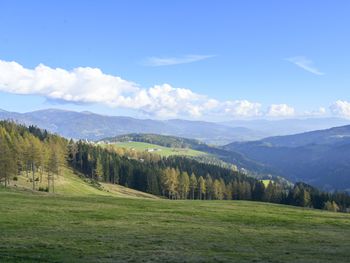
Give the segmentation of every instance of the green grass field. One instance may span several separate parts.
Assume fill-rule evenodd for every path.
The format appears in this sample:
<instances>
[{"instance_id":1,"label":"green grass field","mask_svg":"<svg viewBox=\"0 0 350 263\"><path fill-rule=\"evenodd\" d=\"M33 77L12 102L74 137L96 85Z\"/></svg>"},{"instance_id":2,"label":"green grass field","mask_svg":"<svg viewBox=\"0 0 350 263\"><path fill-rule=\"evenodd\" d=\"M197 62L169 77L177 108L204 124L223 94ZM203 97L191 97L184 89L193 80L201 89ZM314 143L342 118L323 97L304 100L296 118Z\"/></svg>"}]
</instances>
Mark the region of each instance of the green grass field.
<instances>
[{"instance_id":1,"label":"green grass field","mask_svg":"<svg viewBox=\"0 0 350 263\"><path fill-rule=\"evenodd\" d=\"M129 149L133 149L137 151L147 151L151 153L158 154L162 156L180 155L187 156L193 156L206 155L206 153L186 148L176 148L166 147L148 143L140 142L118 142L113 144L117 147L119 147Z\"/></svg>"},{"instance_id":2,"label":"green grass field","mask_svg":"<svg viewBox=\"0 0 350 263\"><path fill-rule=\"evenodd\" d=\"M242 201L175 201L160 199L148 199L134 195L130 198L114 197L114 193L97 190L96 194L87 191L54 195L0 187L0 262L349 262L350 254L350 215L270 204Z\"/></svg>"}]
</instances>

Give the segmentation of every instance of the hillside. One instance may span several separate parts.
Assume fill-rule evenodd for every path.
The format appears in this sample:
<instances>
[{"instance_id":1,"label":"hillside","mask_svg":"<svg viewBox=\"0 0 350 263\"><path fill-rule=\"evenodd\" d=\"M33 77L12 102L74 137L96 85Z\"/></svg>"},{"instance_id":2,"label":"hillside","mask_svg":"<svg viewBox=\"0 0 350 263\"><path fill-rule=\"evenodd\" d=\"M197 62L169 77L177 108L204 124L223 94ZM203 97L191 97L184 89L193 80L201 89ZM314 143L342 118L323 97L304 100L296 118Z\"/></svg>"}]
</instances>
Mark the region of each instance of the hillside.
<instances>
[{"instance_id":1,"label":"hillside","mask_svg":"<svg viewBox=\"0 0 350 263\"><path fill-rule=\"evenodd\" d=\"M268 166L252 160L237 152L231 150L227 150L217 146L213 145L209 145L201 141L197 140L174 136L169 136L157 134L137 133L132 133L108 138L104 138L101 142L118 143L125 142L127 146L130 143L135 142L139 142L148 143L160 146L169 147L181 148L195 150L196 153L205 153L207 158L204 160L207 162L212 162L216 163L216 160L221 160L222 162L234 165L239 168L242 168L248 171L263 175L266 174L272 174L276 175L276 172ZM202 156L204 155L196 154L196 156Z\"/></svg>"},{"instance_id":2,"label":"hillside","mask_svg":"<svg viewBox=\"0 0 350 263\"><path fill-rule=\"evenodd\" d=\"M73 171L71 168L63 167L60 175L55 177L54 188L54 194L58 195L71 196L87 196L91 195L104 196L120 197L131 198L145 198L158 199L159 197L132 189L125 187L120 185L100 182L95 182L84 177L83 175ZM32 183L30 179L23 174L18 176L16 181L10 181L9 187L13 189L24 190L32 191ZM42 188L43 190L47 185L47 181L44 179L41 181L36 182L36 189Z\"/></svg>"},{"instance_id":3,"label":"hillside","mask_svg":"<svg viewBox=\"0 0 350 263\"><path fill-rule=\"evenodd\" d=\"M137 119L129 117L101 115L89 112L79 112L51 109L43 110L25 113L18 113L14 112L0 111L0 120L4 120L11 119L27 125L35 125L68 138L95 140L130 133L157 133L167 135L171 135L196 139L211 143L224 144L233 141L250 140L264 137L253 131L247 128L237 127L230 127L216 123L200 121L190 121L177 119L160 121L161 120L141 119Z\"/></svg>"},{"instance_id":4,"label":"hillside","mask_svg":"<svg viewBox=\"0 0 350 263\"><path fill-rule=\"evenodd\" d=\"M284 136L278 136L266 138L260 141L271 144L272 146L291 147L298 147L302 146L315 144L320 145L335 145L348 144L350 141L350 124L345 126L335 127L329 129L319 130L297 134L290 135Z\"/></svg>"},{"instance_id":5,"label":"hillside","mask_svg":"<svg viewBox=\"0 0 350 263\"><path fill-rule=\"evenodd\" d=\"M181 201L114 198L109 196L46 196L0 188L0 244L0 262L7 262L140 262L312 262L348 262L350 255L350 215L255 202L237 201Z\"/></svg>"},{"instance_id":6,"label":"hillside","mask_svg":"<svg viewBox=\"0 0 350 263\"><path fill-rule=\"evenodd\" d=\"M316 186L329 190L350 190L350 126L343 126L330 129L310 132L295 135L271 137L258 141L239 143L232 143L224 147L227 150L239 152L248 158L267 165L280 174L293 181L303 181Z\"/></svg>"},{"instance_id":7,"label":"hillside","mask_svg":"<svg viewBox=\"0 0 350 263\"><path fill-rule=\"evenodd\" d=\"M161 146L177 148L190 148L195 149L199 145L203 145L204 143L198 140L174 136L169 136L158 134L136 133L132 133L130 134L126 134L108 138L105 138L101 141L116 142L127 142L131 141L138 142L142 142L159 145Z\"/></svg>"}]
</instances>

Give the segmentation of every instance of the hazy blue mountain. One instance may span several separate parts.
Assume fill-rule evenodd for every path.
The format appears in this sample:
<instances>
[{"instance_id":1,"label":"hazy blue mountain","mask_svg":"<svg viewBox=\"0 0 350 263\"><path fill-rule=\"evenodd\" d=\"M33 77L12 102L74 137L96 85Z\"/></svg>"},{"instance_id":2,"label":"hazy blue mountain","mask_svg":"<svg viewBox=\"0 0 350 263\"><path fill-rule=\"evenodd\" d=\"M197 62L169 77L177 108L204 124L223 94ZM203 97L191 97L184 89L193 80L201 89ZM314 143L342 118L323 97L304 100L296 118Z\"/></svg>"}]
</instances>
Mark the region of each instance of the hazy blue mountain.
<instances>
[{"instance_id":1,"label":"hazy blue mountain","mask_svg":"<svg viewBox=\"0 0 350 263\"><path fill-rule=\"evenodd\" d=\"M303 181L316 186L329 190L333 190L340 189L350 191L350 125L328 129L293 135L285 136L272 137L257 141L247 142L236 142L225 146L225 150L230 150L241 153L248 158L264 164L270 167L283 176L293 181Z\"/></svg>"},{"instance_id":2,"label":"hazy blue mountain","mask_svg":"<svg viewBox=\"0 0 350 263\"><path fill-rule=\"evenodd\" d=\"M261 138L263 136L249 129L240 127L230 127L220 124L210 122L181 120L177 119L164 121L147 119L137 119L129 117L113 116L107 116L96 114L89 112L79 112L51 109L24 113L20 113L0 111L0 119L10 119L15 120L21 123L37 125L37 126L70 138L95 140L129 133L153 133L197 139L208 143L223 144L233 141L249 140Z\"/></svg>"},{"instance_id":3,"label":"hazy blue mountain","mask_svg":"<svg viewBox=\"0 0 350 263\"><path fill-rule=\"evenodd\" d=\"M350 125L345 125L347 126L336 127L328 129L302 133L298 134L283 136L278 136L262 139L263 142L270 143L275 146L297 147L310 144L337 144L349 141L350 137Z\"/></svg>"},{"instance_id":4,"label":"hazy blue mountain","mask_svg":"<svg viewBox=\"0 0 350 263\"><path fill-rule=\"evenodd\" d=\"M317 118L294 119L274 120L238 120L227 122L222 122L222 124L232 127L243 127L259 132L259 134L265 134L265 137L281 135L287 135L306 132L311 131L326 129L339 126L350 125L350 120L339 118L323 118L319 117Z\"/></svg>"}]
</instances>

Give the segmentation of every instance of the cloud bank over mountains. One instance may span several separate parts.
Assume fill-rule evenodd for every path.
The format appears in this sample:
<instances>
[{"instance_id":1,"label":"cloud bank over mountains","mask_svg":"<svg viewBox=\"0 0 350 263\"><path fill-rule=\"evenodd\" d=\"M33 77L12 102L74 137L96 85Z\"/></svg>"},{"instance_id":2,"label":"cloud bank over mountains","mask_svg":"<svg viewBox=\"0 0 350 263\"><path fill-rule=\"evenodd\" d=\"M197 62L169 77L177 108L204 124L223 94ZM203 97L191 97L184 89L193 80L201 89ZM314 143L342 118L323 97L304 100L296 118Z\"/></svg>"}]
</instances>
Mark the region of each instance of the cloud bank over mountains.
<instances>
[{"instance_id":1,"label":"cloud bank over mountains","mask_svg":"<svg viewBox=\"0 0 350 263\"><path fill-rule=\"evenodd\" d=\"M173 118L177 117L198 118L209 116L232 118L255 118L259 117L282 118L304 115L311 115L314 111L319 115L327 114L327 110L313 111L308 113L297 113L294 108L286 104L273 104L264 109L260 103L246 100L234 100L220 101L184 88L175 88L168 84L156 85L149 88L144 88L135 83L116 76L105 74L98 68L80 67L69 70L58 68L53 68L40 64L33 69L26 68L16 62L11 62L0 60L0 91L17 94L24 94L39 95L49 99L58 100L73 103L94 103L106 105L115 108L125 108L139 111L149 116L160 118ZM350 102L339 100L330 105L329 112L335 115L350 118Z\"/></svg>"}]
</instances>

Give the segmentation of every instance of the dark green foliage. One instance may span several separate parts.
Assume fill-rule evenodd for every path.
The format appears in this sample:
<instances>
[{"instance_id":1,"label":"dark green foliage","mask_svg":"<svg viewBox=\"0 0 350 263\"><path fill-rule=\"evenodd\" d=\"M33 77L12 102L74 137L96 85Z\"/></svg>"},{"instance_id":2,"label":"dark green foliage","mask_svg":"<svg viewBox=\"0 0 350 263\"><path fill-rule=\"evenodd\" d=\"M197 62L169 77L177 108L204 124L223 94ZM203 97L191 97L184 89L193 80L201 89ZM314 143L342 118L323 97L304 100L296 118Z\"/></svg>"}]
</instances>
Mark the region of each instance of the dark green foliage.
<instances>
[{"instance_id":1,"label":"dark green foliage","mask_svg":"<svg viewBox=\"0 0 350 263\"><path fill-rule=\"evenodd\" d=\"M197 145L204 144L199 141L194 139L190 139L173 136L168 136L156 134L152 134L132 133L134 134L121 135L116 137L103 139L112 142L123 142L128 141L143 142L147 143L154 144L166 147L179 148L195 148Z\"/></svg>"}]
</instances>

